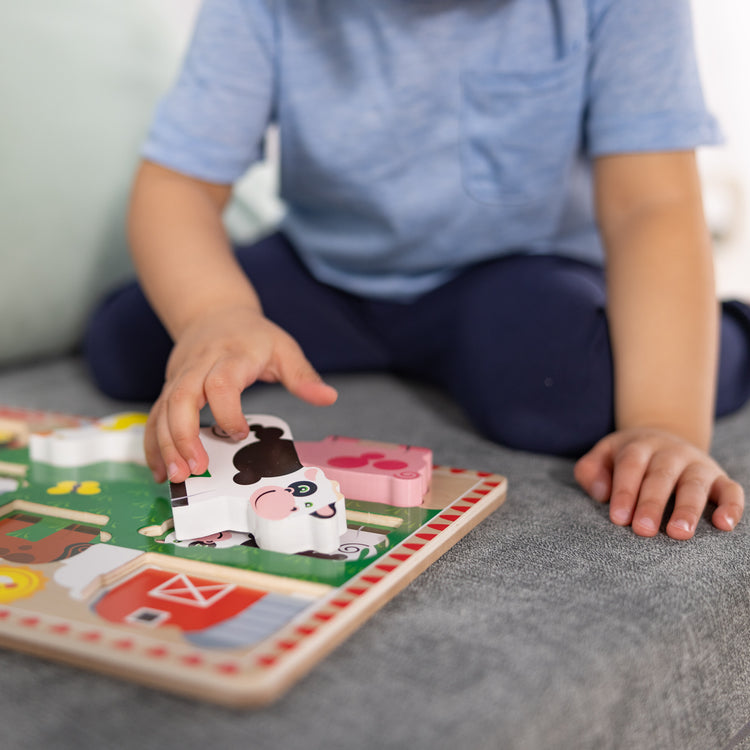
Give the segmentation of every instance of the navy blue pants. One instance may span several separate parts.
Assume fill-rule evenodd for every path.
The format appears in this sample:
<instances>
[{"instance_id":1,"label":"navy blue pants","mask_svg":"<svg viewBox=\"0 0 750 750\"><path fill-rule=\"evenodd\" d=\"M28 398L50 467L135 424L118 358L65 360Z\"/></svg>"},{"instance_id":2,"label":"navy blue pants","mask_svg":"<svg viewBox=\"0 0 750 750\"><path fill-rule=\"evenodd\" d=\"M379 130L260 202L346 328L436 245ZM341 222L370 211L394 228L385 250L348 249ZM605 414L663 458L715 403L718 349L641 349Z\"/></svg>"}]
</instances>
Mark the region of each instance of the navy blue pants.
<instances>
[{"instance_id":1,"label":"navy blue pants","mask_svg":"<svg viewBox=\"0 0 750 750\"><path fill-rule=\"evenodd\" d=\"M561 257L514 255L479 264L438 289L409 304L361 299L316 281L302 265L288 241L280 233L237 251L240 263L253 282L267 316L294 336L318 372L390 371L441 386L461 406L479 430L493 440L513 448L571 456L581 454L614 428L612 362L605 306L605 285L602 269ZM110 295L92 317L84 348L95 381L106 394L126 400L155 400L161 389L171 341L135 282ZM739 409L750 396L750 309L739 302L724 303L721 336L721 360L717 399L717 416Z\"/></svg>"}]
</instances>

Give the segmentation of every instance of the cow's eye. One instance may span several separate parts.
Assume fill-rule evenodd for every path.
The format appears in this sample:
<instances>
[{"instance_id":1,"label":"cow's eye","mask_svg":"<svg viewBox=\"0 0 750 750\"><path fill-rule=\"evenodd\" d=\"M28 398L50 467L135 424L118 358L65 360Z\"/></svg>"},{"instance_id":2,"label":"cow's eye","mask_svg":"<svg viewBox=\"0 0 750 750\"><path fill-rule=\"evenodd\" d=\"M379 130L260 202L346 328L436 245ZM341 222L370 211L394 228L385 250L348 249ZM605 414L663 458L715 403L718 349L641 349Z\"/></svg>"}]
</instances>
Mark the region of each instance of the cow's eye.
<instances>
[{"instance_id":1,"label":"cow's eye","mask_svg":"<svg viewBox=\"0 0 750 750\"><path fill-rule=\"evenodd\" d=\"M289 487L292 491L293 496L300 497L308 496L315 493L317 490L317 486L315 483L307 481L298 481L290 484Z\"/></svg>"},{"instance_id":2,"label":"cow's eye","mask_svg":"<svg viewBox=\"0 0 750 750\"><path fill-rule=\"evenodd\" d=\"M304 507L307 508L313 507L314 503L310 501L306 501L304 504Z\"/></svg>"}]
</instances>

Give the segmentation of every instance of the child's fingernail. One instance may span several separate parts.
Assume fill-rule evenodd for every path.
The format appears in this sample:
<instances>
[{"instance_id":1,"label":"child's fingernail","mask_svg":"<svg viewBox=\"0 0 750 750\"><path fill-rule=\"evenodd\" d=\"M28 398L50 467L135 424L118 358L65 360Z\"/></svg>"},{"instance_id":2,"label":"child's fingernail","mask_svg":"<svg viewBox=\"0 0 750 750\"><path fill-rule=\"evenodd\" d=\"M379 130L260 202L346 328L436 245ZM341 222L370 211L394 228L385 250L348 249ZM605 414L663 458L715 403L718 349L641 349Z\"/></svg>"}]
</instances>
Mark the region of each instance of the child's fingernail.
<instances>
[{"instance_id":1,"label":"child's fingernail","mask_svg":"<svg viewBox=\"0 0 750 750\"><path fill-rule=\"evenodd\" d=\"M167 468L167 473L170 481L174 481L173 478L177 476L178 472L178 468L176 463L170 463Z\"/></svg>"},{"instance_id":2,"label":"child's fingernail","mask_svg":"<svg viewBox=\"0 0 750 750\"><path fill-rule=\"evenodd\" d=\"M244 433L240 432L236 432L236 433L231 434L231 438L235 441L240 441L244 439L245 439L246 435Z\"/></svg>"},{"instance_id":3,"label":"child's fingernail","mask_svg":"<svg viewBox=\"0 0 750 750\"><path fill-rule=\"evenodd\" d=\"M628 523L629 519L629 512L624 509L620 509L612 512L611 514L611 518L614 523L623 525Z\"/></svg>"},{"instance_id":4,"label":"child's fingernail","mask_svg":"<svg viewBox=\"0 0 750 750\"><path fill-rule=\"evenodd\" d=\"M690 524L685 519L676 520L671 522L671 526L676 529L679 529L686 532L691 532L692 530Z\"/></svg>"},{"instance_id":5,"label":"child's fingernail","mask_svg":"<svg viewBox=\"0 0 750 750\"><path fill-rule=\"evenodd\" d=\"M730 530L734 529L737 523L737 520L733 517L727 514L726 519L726 520L729 526Z\"/></svg>"},{"instance_id":6,"label":"child's fingernail","mask_svg":"<svg viewBox=\"0 0 750 750\"><path fill-rule=\"evenodd\" d=\"M604 481L598 480L593 482L591 488L591 496L596 500L600 502L604 502L607 498L608 486Z\"/></svg>"},{"instance_id":7,"label":"child's fingernail","mask_svg":"<svg viewBox=\"0 0 750 750\"><path fill-rule=\"evenodd\" d=\"M639 526L645 531L651 533L656 531L656 525L653 520L647 517L639 519Z\"/></svg>"},{"instance_id":8,"label":"child's fingernail","mask_svg":"<svg viewBox=\"0 0 750 750\"><path fill-rule=\"evenodd\" d=\"M198 464L196 460L192 458L188 460L188 464L190 468L192 474L197 474Z\"/></svg>"}]
</instances>

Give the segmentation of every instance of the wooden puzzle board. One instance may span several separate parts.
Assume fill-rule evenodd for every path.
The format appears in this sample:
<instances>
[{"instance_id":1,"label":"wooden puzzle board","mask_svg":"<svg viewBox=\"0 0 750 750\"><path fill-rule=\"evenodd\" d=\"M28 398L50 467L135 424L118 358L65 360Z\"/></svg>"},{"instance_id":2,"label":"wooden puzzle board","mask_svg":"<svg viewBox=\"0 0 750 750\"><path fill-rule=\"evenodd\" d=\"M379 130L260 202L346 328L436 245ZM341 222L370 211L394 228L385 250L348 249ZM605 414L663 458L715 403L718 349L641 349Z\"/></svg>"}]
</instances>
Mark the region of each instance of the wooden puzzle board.
<instances>
[{"instance_id":1,"label":"wooden puzzle board","mask_svg":"<svg viewBox=\"0 0 750 750\"><path fill-rule=\"evenodd\" d=\"M155 484L145 466L102 464L63 469L30 461L27 446L29 432L86 422L75 417L0 407L0 645L190 696L232 706L259 706L272 702L426 568L506 499L506 480L499 475L435 466L430 490L421 506L405 508L347 500L347 523L353 537L346 559L321 559L314 556L286 555L241 545L229 548L170 544L169 488ZM380 541L357 544L359 537Z\"/></svg>"}]
</instances>

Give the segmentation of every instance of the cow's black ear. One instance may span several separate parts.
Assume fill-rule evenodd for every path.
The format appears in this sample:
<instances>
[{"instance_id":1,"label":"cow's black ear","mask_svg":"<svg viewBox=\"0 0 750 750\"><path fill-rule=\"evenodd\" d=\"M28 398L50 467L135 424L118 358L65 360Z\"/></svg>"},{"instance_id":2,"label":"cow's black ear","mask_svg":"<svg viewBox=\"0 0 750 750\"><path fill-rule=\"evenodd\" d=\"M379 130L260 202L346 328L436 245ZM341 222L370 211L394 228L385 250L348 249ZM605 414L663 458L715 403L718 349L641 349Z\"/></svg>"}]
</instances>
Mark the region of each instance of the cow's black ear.
<instances>
[{"instance_id":1,"label":"cow's black ear","mask_svg":"<svg viewBox=\"0 0 750 750\"><path fill-rule=\"evenodd\" d=\"M283 437L283 430L278 427L253 423L249 427L259 440L243 446L234 455L233 463L239 472L232 478L234 482L241 485L251 485L265 477L275 477L290 474L302 468L292 440Z\"/></svg>"},{"instance_id":2,"label":"cow's black ear","mask_svg":"<svg viewBox=\"0 0 750 750\"><path fill-rule=\"evenodd\" d=\"M274 426L267 426L260 424L253 424L249 426L249 428L261 442L266 441L270 442L282 439L283 435L283 431L281 428Z\"/></svg>"}]
</instances>

